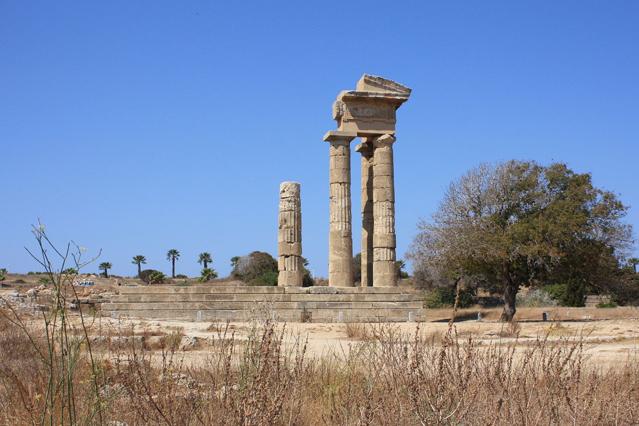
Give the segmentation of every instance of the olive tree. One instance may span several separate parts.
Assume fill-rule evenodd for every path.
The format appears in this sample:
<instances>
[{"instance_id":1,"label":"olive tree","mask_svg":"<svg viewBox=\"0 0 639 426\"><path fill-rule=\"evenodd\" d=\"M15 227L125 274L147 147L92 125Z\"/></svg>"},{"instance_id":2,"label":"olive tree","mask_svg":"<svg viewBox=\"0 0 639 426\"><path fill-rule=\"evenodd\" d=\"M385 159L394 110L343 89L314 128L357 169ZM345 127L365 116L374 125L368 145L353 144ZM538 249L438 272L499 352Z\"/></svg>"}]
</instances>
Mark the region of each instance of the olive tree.
<instances>
[{"instance_id":1,"label":"olive tree","mask_svg":"<svg viewBox=\"0 0 639 426\"><path fill-rule=\"evenodd\" d=\"M586 277L580 272L584 262L589 262L590 267L614 267L625 254L631 242L631 228L621 221L627 209L613 193L594 187L589 174L579 174L558 163L545 167L532 162L511 161L492 166L485 164L471 170L450 185L438 209L430 221L421 221L409 254L414 266L416 276L432 281L455 284L461 280L502 293L504 305L502 320L511 321L516 311L515 300L521 285L536 285L560 275L568 279L585 280L603 275L589 271Z\"/></svg>"}]
</instances>

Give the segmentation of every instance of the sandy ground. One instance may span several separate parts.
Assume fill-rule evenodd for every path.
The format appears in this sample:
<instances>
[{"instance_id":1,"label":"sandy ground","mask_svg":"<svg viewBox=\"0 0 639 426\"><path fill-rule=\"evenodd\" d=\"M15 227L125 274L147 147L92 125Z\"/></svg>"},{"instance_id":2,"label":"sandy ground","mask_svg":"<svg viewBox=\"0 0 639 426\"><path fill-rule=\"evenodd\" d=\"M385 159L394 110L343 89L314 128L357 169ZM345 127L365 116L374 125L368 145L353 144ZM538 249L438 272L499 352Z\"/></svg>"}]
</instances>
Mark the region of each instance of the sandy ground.
<instances>
[{"instance_id":1,"label":"sandy ground","mask_svg":"<svg viewBox=\"0 0 639 426\"><path fill-rule=\"evenodd\" d=\"M475 319L457 322L454 326L458 336L465 338L471 336L480 345L516 343L519 347L525 347L535 340L547 335L550 340L583 339L585 351L592 366L615 367L628 361L639 362L639 308L614 308L608 309L586 308L519 308L516 317L518 321L518 338L509 337L507 326L497 321L501 309L470 309L459 311L458 316L465 319L477 318L477 312L481 310L483 321ZM195 365L206 359L208 352L206 341L216 337L215 328L223 328L226 324L213 325L205 322L130 319L125 321L108 318L100 318L93 324L91 335L97 335L109 328L112 336L119 329L134 329L136 334L151 334L160 335L178 330L188 337L195 337L201 342L194 348L183 352L185 362ZM286 345L293 345L297 339L308 339L307 352L310 356L325 356L348 352L353 345L366 339L366 330L380 325L365 325L349 326L339 323L290 323L285 325L288 331ZM427 321L421 324L403 323L386 325L402 333L414 335L417 326L422 335L437 342L448 329L447 321L451 314L451 309L432 309L427 311ZM252 325L245 323L230 323L228 328L240 339L245 339ZM0 297L19 289L23 292L37 283L37 277L29 276L26 285L0 288ZM103 282L96 283L96 290L109 291L116 286L117 278L107 280L100 278ZM551 321L545 322L540 321L543 312L547 312Z\"/></svg>"},{"instance_id":2,"label":"sandy ground","mask_svg":"<svg viewBox=\"0 0 639 426\"><path fill-rule=\"evenodd\" d=\"M547 335L550 340L562 340L583 339L585 352L589 363L593 366L606 368L622 365L626 362L639 362L639 319L615 319L614 320L555 322L519 322L518 337L504 337L504 333L508 334L508 326L501 323L474 320L455 323L454 327L457 334L462 340L472 336L474 340L482 345L516 343L518 347L526 347L534 341ZM329 356L346 353L357 343L367 339L360 330L369 330L380 325L361 324L354 327L361 332L355 337L348 337L347 324L327 323L286 323L287 334L286 343L291 346L299 339L308 339L307 352L310 356ZM227 324L218 324L211 327L211 323L181 321L117 320L102 318L102 327L128 328L134 327L136 334L144 331L158 333L180 330L187 336L196 337L202 342L216 337L217 333L211 330L217 327L224 328ZM411 323L390 324L389 326L400 332L414 335L417 327L422 335L437 342L448 329L448 324L439 322L426 322L421 324ZM206 358L209 350L204 343L196 349L183 351L186 364L197 365ZM252 325L245 323L229 323L229 330L235 332L235 336L240 339L245 339Z\"/></svg>"}]
</instances>

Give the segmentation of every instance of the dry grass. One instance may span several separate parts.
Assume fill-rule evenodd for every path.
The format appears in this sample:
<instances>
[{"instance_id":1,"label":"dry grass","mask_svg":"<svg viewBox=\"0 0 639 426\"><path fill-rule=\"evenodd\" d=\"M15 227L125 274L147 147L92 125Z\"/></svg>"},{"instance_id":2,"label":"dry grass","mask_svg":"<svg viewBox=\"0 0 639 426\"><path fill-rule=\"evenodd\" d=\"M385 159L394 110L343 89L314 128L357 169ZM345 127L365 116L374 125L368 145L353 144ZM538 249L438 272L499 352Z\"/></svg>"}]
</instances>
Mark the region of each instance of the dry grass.
<instances>
[{"instance_id":1,"label":"dry grass","mask_svg":"<svg viewBox=\"0 0 639 426\"><path fill-rule=\"evenodd\" d=\"M238 339L230 327L216 326L209 348L206 366L187 369L175 345L165 344L158 353L134 338L117 347L107 347L98 360L102 418L104 423L192 425L197 424L239 424L250 425L285 424L562 424L637 424L639 420L639 367L635 359L610 371L584 367L585 357L582 343L573 339L554 342L541 338L515 352L515 345L477 345L472 337L457 336L453 327L435 339L419 331L410 335L400 333L397 328L384 325L347 327L346 331L354 341L352 351L315 358L308 357L304 339L289 347L283 343L287 333L285 325L266 321L252 326L247 339ZM43 338L30 342L22 330L0 319L0 424L39 424L47 378L47 365L38 355ZM91 367L84 352L75 365L74 382L77 395L91 395ZM76 410L83 423L96 424L95 399L88 397L76 399ZM180 330L175 330L162 338L180 335ZM506 328L506 332L516 336L517 330Z\"/></svg>"}]
</instances>

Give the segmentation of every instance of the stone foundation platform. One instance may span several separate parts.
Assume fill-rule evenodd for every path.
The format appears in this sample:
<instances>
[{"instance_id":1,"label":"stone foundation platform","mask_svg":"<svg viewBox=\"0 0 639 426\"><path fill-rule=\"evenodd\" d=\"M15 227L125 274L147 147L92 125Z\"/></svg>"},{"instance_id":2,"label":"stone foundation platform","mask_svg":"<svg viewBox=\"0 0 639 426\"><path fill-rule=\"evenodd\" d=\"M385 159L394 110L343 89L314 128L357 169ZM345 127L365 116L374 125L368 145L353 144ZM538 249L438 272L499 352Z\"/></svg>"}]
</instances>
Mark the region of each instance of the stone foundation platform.
<instances>
[{"instance_id":1,"label":"stone foundation platform","mask_svg":"<svg viewBox=\"0 0 639 426\"><path fill-rule=\"evenodd\" d=\"M193 286L154 286L120 287L118 295L113 296L108 303L103 303L101 308L104 315L123 318L172 319L199 321L248 321L253 319L268 318L289 322L402 322L423 321L425 317L422 294L406 288L344 287L269 287L197 285Z\"/></svg>"}]
</instances>

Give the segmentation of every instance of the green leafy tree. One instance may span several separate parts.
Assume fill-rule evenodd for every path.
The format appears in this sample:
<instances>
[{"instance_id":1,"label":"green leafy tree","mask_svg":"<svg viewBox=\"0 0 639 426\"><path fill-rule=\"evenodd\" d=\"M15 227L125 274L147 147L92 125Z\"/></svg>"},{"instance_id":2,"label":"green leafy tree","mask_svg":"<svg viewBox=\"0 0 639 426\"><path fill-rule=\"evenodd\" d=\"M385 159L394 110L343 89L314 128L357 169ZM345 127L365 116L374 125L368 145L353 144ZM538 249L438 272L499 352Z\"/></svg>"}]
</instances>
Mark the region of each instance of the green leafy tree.
<instances>
[{"instance_id":1,"label":"green leafy tree","mask_svg":"<svg viewBox=\"0 0 639 426\"><path fill-rule=\"evenodd\" d=\"M639 258L633 257L632 257L627 260L628 265L632 268L632 269L635 274L637 274L637 265L639 265Z\"/></svg>"},{"instance_id":2,"label":"green leafy tree","mask_svg":"<svg viewBox=\"0 0 639 426\"><path fill-rule=\"evenodd\" d=\"M211 254L207 252L202 252L204 253L200 253L198 259L198 263L202 265L204 269L208 269L208 264L213 262Z\"/></svg>"},{"instance_id":3,"label":"green leafy tree","mask_svg":"<svg viewBox=\"0 0 639 426\"><path fill-rule=\"evenodd\" d=\"M397 273L397 277L401 279L409 278L409 274L405 271L406 265L404 260L400 259L395 262Z\"/></svg>"},{"instance_id":4,"label":"green leafy tree","mask_svg":"<svg viewBox=\"0 0 639 426\"><path fill-rule=\"evenodd\" d=\"M166 278L162 272L156 270L150 269L140 271L139 278L144 282L148 284L159 284L163 283Z\"/></svg>"},{"instance_id":5,"label":"green leafy tree","mask_svg":"<svg viewBox=\"0 0 639 426\"><path fill-rule=\"evenodd\" d=\"M269 253L258 251L254 251L248 255L239 257L236 262L231 274L233 278L239 279L251 285L277 285L278 267L277 262Z\"/></svg>"},{"instance_id":6,"label":"green leafy tree","mask_svg":"<svg viewBox=\"0 0 639 426\"><path fill-rule=\"evenodd\" d=\"M432 284L464 282L468 285L480 286L502 294L504 305L502 320L511 321L516 311L516 295L521 286L543 285L553 281L568 283L575 298L580 299L586 286L597 287L604 285L603 277L609 276L618 266L631 241L631 228L621 221L628 210L614 194L594 187L589 174L577 174L561 163L544 167L532 162L511 161L493 166L481 165L451 184L438 210L431 221L419 223L420 230L411 247L410 257L416 270L415 276Z\"/></svg>"},{"instance_id":7,"label":"green leafy tree","mask_svg":"<svg viewBox=\"0 0 639 426\"><path fill-rule=\"evenodd\" d=\"M302 286L305 287L310 287L314 285L315 281L309 269L308 270L309 262L306 258L302 257L303 276L302 281Z\"/></svg>"},{"instance_id":8,"label":"green leafy tree","mask_svg":"<svg viewBox=\"0 0 639 426\"><path fill-rule=\"evenodd\" d=\"M4 268L0 268L0 282L5 281L6 279L7 271L8 270Z\"/></svg>"},{"instance_id":9,"label":"green leafy tree","mask_svg":"<svg viewBox=\"0 0 639 426\"><path fill-rule=\"evenodd\" d=\"M146 257L143 255L137 255L132 257L132 264L133 264L137 265L138 273L137 275L139 278L142 270L140 265L145 264L147 263Z\"/></svg>"},{"instance_id":10,"label":"green leafy tree","mask_svg":"<svg viewBox=\"0 0 639 426\"><path fill-rule=\"evenodd\" d=\"M108 272L108 270L112 268L112 264L108 262L103 262L99 264L99 270L102 270L103 272L104 277L107 278L109 277Z\"/></svg>"},{"instance_id":11,"label":"green leafy tree","mask_svg":"<svg viewBox=\"0 0 639 426\"><path fill-rule=\"evenodd\" d=\"M175 264L177 260L178 260L180 256L180 252L176 249L169 249L167 253L167 260L171 261L172 267L172 278L175 278Z\"/></svg>"},{"instance_id":12,"label":"green leafy tree","mask_svg":"<svg viewBox=\"0 0 639 426\"><path fill-rule=\"evenodd\" d=\"M230 259L232 271L237 269L239 261L240 261L241 257L239 256L235 256Z\"/></svg>"}]
</instances>

